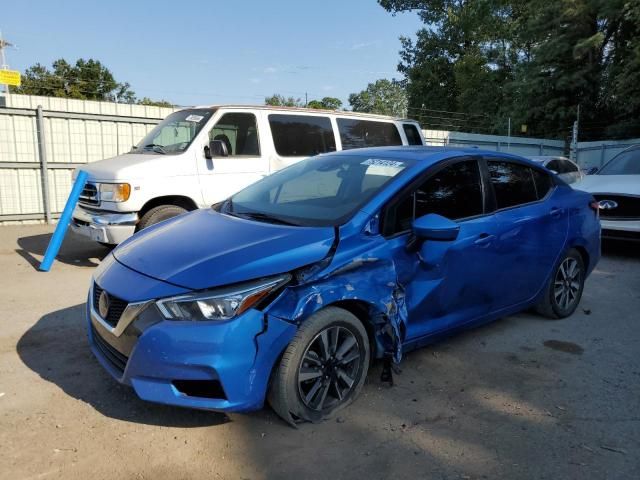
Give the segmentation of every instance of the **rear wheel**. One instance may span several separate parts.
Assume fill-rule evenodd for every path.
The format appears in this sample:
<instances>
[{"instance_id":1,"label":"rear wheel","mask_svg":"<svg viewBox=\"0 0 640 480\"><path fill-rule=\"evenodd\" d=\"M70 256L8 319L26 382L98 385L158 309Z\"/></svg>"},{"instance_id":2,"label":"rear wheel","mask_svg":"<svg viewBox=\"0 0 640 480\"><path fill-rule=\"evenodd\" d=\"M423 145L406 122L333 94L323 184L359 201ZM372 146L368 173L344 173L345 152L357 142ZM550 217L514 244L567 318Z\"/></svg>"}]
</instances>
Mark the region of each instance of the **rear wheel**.
<instances>
[{"instance_id":1,"label":"rear wheel","mask_svg":"<svg viewBox=\"0 0 640 480\"><path fill-rule=\"evenodd\" d=\"M187 210L179 206L173 205L161 205L151 209L143 215L138 223L136 231L140 231L147 227L182 214L187 212Z\"/></svg>"},{"instance_id":2,"label":"rear wheel","mask_svg":"<svg viewBox=\"0 0 640 480\"><path fill-rule=\"evenodd\" d=\"M536 308L538 312L550 318L564 318L569 316L574 313L579 304L583 292L585 277L585 271L584 262L579 252L572 248L561 261L556 268L546 288L545 295Z\"/></svg>"},{"instance_id":3,"label":"rear wheel","mask_svg":"<svg viewBox=\"0 0 640 480\"><path fill-rule=\"evenodd\" d=\"M269 402L278 415L290 423L297 423L303 421L319 422L327 418L340 409L345 407L355 399L364 384L369 365L370 349L366 331L360 320L348 311L335 307L328 307L317 312L304 322L287 348L275 373L268 396Z\"/></svg>"}]
</instances>

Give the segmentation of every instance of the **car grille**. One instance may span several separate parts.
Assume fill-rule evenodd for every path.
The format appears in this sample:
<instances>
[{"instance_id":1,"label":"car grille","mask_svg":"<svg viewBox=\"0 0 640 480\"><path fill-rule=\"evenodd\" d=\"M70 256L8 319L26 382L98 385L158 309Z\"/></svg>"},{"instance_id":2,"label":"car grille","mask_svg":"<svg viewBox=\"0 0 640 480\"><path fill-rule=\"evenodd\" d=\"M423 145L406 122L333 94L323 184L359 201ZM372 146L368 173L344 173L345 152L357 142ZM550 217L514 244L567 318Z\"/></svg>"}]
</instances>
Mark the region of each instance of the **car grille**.
<instances>
[{"instance_id":1,"label":"car grille","mask_svg":"<svg viewBox=\"0 0 640 480\"><path fill-rule=\"evenodd\" d=\"M127 302L119 298L109 294L109 306L107 318L103 318L111 327L115 327L127 306ZM104 290L95 283L94 282L93 297L93 304L94 308L98 313L99 300L100 296L103 291Z\"/></svg>"},{"instance_id":2,"label":"car grille","mask_svg":"<svg viewBox=\"0 0 640 480\"><path fill-rule=\"evenodd\" d=\"M617 207L610 209L603 209L601 208L599 212L601 217L606 220L636 220L640 219L640 196L615 195L603 194L594 194L595 199L599 202L605 200L610 200L617 203Z\"/></svg>"},{"instance_id":3,"label":"car grille","mask_svg":"<svg viewBox=\"0 0 640 480\"><path fill-rule=\"evenodd\" d=\"M87 205L96 206L100 204L100 202L96 185L91 183L86 183L80 195L79 203Z\"/></svg>"},{"instance_id":4,"label":"car grille","mask_svg":"<svg viewBox=\"0 0 640 480\"><path fill-rule=\"evenodd\" d=\"M119 372L124 373L128 359L128 358L113 347L102 337L92 325L91 330L95 345L102 354Z\"/></svg>"}]
</instances>

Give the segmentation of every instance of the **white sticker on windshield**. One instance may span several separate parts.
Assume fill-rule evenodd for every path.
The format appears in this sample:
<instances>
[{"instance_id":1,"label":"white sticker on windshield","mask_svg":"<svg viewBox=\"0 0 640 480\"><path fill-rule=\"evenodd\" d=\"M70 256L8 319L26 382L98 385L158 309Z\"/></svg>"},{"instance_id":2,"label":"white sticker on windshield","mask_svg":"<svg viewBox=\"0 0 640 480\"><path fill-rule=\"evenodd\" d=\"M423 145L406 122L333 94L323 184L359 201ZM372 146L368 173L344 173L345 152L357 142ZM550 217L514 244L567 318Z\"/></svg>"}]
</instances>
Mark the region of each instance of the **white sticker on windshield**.
<instances>
[{"instance_id":1,"label":"white sticker on windshield","mask_svg":"<svg viewBox=\"0 0 640 480\"><path fill-rule=\"evenodd\" d=\"M388 160L382 159L370 158L360 163L363 165L375 166L384 167L399 168L403 168L403 162Z\"/></svg>"},{"instance_id":2,"label":"white sticker on windshield","mask_svg":"<svg viewBox=\"0 0 640 480\"><path fill-rule=\"evenodd\" d=\"M199 122L204 118L204 116L192 114L188 115L185 120L187 121L194 122L198 123Z\"/></svg>"}]
</instances>

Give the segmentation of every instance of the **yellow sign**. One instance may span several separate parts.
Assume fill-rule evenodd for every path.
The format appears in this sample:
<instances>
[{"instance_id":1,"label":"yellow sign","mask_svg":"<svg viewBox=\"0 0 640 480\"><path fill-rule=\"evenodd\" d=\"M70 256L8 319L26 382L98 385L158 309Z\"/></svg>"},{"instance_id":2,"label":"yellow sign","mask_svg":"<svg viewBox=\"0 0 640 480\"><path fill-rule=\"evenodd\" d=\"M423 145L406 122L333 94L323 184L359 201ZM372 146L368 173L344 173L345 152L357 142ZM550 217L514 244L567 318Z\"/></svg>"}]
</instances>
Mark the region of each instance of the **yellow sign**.
<instances>
[{"instance_id":1,"label":"yellow sign","mask_svg":"<svg viewBox=\"0 0 640 480\"><path fill-rule=\"evenodd\" d=\"M20 86L21 82L21 77L19 71L7 70L0 69L0 84L4 84L12 86Z\"/></svg>"}]
</instances>

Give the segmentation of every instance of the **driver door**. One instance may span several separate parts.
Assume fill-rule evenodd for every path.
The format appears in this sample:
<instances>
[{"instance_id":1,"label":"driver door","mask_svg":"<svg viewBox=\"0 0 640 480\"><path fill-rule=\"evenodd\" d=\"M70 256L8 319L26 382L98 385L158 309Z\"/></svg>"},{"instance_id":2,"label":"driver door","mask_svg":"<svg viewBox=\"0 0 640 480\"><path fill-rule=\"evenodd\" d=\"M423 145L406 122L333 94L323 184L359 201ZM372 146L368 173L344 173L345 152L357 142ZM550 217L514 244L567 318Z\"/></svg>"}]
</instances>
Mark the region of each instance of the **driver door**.
<instances>
[{"instance_id":1,"label":"driver door","mask_svg":"<svg viewBox=\"0 0 640 480\"><path fill-rule=\"evenodd\" d=\"M197 154L197 160L199 179L203 196L205 203L210 205L219 202L268 174L268 160L261 152L260 132L264 131L262 111L238 110L225 110L220 112ZM225 143L229 154L225 157L216 157L209 159L205 158L204 147L212 140L219 140Z\"/></svg>"},{"instance_id":2,"label":"driver door","mask_svg":"<svg viewBox=\"0 0 640 480\"><path fill-rule=\"evenodd\" d=\"M494 215L489 210L485 196L480 163L475 158L463 157L449 162L433 172L387 207L384 216L383 232L392 250L399 281L404 288L408 319L405 342L410 342L431 334L450 329L483 316L496 309L499 293L491 278L498 249L498 226ZM413 220L429 213L436 213L457 222L460 226L458 237L453 241L440 241L426 240L420 243L412 234L411 227Z\"/></svg>"}]
</instances>

